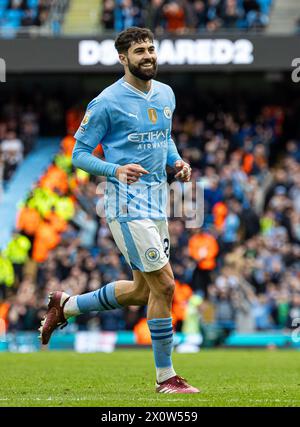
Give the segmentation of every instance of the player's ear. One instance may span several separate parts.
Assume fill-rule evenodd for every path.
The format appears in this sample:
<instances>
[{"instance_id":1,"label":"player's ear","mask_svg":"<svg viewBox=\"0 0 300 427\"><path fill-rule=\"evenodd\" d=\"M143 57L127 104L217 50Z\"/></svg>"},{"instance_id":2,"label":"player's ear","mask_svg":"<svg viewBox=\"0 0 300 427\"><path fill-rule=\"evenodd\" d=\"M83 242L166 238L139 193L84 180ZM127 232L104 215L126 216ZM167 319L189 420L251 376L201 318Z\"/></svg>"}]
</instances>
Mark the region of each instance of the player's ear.
<instances>
[{"instance_id":1,"label":"player's ear","mask_svg":"<svg viewBox=\"0 0 300 427\"><path fill-rule=\"evenodd\" d=\"M122 65L127 65L127 56L124 54L119 54L119 59Z\"/></svg>"}]
</instances>

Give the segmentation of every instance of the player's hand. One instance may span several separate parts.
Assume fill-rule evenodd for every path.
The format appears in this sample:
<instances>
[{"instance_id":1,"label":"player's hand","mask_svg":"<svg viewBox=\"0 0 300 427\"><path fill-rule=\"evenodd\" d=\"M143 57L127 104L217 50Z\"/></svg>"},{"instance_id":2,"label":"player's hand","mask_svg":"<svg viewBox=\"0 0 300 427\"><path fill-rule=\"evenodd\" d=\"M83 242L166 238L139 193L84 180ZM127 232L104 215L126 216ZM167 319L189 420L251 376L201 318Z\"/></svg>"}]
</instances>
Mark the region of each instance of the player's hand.
<instances>
[{"instance_id":1,"label":"player's hand","mask_svg":"<svg viewBox=\"0 0 300 427\"><path fill-rule=\"evenodd\" d=\"M117 168L116 175L117 179L122 182L129 184L131 184L138 181L139 178L144 174L148 174L150 173L141 166L137 164L129 164L127 165L121 166Z\"/></svg>"},{"instance_id":2,"label":"player's hand","mask_svg":"<svg viewBox=\"0 0 300 427\"><path fill-rule=\"evenodd\" d=\"M191 168L190 165L182 160L177 160L175 163L174 167L177 172L175 176L175 178L182 182L186 182L190 181L192 168L191 170Z\"/></svg>"}]
</instances>

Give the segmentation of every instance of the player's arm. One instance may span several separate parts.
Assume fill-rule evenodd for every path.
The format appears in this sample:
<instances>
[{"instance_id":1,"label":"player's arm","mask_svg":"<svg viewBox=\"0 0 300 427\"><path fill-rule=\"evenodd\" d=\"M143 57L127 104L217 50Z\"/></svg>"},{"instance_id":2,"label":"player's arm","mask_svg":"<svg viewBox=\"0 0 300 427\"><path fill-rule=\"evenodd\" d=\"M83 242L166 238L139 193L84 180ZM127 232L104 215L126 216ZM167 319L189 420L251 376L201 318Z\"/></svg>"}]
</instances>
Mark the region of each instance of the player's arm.
<instances>
[{"instance_id":1,"label":"player's arm","mask_svg":"<svg viewBox=\"0 0 300 427\"><path fill-rule=\"evenodd\" d=\"M137 181L142 174L149 173L139 165L135 164L129 164L124 166L120 166L119 164L110 163L102 160L92 154L94 148L88 145L77 140L73 150L72 157L72 161L74 166L78 168L82 169L91 174L99 176L115 177L121 181L130 184Z\"/></svg>"},{"instance_id":2,"label":"player's arm","mask_svg":"<svg viewBox=\"0 0 300 427\"><path fill-rule=\"evenodd\" d=\"M168 141L167 164L169 166L175 169L177 173L175 174L175 178L182 182L186 182L190 180L191 176L191 168L189 164L183 160L179 154L176 146L170 134ZM172 111L174 112L176 105L175 95L170 87L172 107Z\"/></svg>"},{"instance_id":3,"label":"player's arm","mask_svg":"<svg viewBox=\"0 0 300 427\"><path fill-rule=\"evenodd\" d=\"M102 160L91 154L97 145L101 142L110 131L110 115L108 109L109 102L105 97L99 96L89 103L85 116L80 126L75 135L76 143L73 150L72 157L73 165L78 168L82 169L91 174L100 176L115 177L121 181L129 184L137 181L142 174L147 173L141 166L133 164L122 166L118 164L110 163Z\"/></svg>"},{"instance_id":4,"label":"player's arm","mask_svg":"<svg viewBox=\"0 0 300 427\"><path fill-rule=\"evenodd\" d=\"M167 164L169 166L175 169L177 173L175 174L175 178L183 182L186 182L190 180L191 176L191 169L190 165L181 158L179 154L176 146L172 138L170 136L168 143Z\"/></svg>"},{"instance_id":5,"label":"player's arm","mask_svg":"<svg viewBox=\"0 0 300 427\"><path fill-rule=\"evenodd\" d=\"M116 171L120 165L106 162L98 158L92 154L93 151L102 139L106 136L110 129L110 122L109 113L107 110L107 100L103 97L97 97L89 103L86 113L82 121L80 126L75 135L76 143L73 150L72 157L73 166L82 169L91 174L95 175L111 177L116 176Z\"/></svg>"},{"instance_id":6,"label":"player's arm","mask_svg":"<svg viewBox=\"0 0 300 427\"><path fill-rule=\"evenodd\" d=\"M77 140L73 150L72 157L72 162L75 167L82 169L90 174L99 176L114 177L116 176L116 171L120 165L112 163L107 162L100 159L92 154L94 148L87 144Z\"/></svg>"}]
</instances>

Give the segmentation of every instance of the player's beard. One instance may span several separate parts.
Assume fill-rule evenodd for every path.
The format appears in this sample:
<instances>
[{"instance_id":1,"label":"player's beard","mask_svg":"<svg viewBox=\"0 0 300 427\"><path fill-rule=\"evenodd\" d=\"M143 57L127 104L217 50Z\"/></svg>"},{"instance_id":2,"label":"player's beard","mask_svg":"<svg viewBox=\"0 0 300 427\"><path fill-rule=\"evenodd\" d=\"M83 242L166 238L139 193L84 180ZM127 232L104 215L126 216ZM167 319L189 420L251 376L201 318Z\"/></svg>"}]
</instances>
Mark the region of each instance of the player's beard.
<instances>
[{"instance_id":1,"label":"player's beard","mask_svg":"<svg viewBox=\"0 0 300 427\"><path fill-rule=\"evenodd\" d=\"M156 76L157 72L157 61L155 60L149 61L144 61L137 66L131 63L129 59L128 60L128 67L131 73L136 77L144 81L148 81L152 79ZM148 69L144 69L143 70L142 65L148 63L150 62L152 63L152 67Z\"/></svg>"}]
</instances>

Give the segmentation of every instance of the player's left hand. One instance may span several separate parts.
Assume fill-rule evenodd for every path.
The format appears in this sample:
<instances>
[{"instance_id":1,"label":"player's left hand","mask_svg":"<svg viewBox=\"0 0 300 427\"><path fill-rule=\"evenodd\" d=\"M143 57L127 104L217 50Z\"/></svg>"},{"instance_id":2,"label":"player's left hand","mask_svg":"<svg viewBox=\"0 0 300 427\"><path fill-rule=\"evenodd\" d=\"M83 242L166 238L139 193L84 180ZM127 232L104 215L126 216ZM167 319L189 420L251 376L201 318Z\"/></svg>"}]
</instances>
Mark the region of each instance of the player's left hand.
<instances>
[{"instance_id":1,"label":"player's left hand","mask_svg":"<svg viewBox=\"0 0 300 427\"><path fill-rule=\"evenodd\" d=\"M177 160L174 166L177 172L175 176L175 178L182 182L186 182L190 181L192 168L191 170L191 168L190 165L182 160Z\"/></svg>"}]
</instances>

